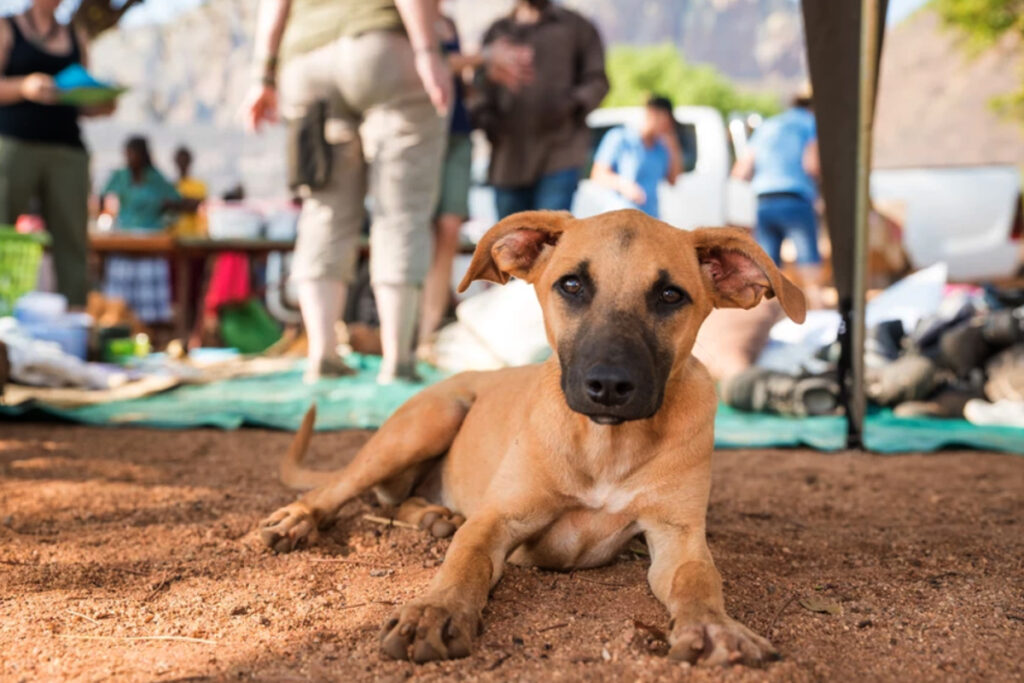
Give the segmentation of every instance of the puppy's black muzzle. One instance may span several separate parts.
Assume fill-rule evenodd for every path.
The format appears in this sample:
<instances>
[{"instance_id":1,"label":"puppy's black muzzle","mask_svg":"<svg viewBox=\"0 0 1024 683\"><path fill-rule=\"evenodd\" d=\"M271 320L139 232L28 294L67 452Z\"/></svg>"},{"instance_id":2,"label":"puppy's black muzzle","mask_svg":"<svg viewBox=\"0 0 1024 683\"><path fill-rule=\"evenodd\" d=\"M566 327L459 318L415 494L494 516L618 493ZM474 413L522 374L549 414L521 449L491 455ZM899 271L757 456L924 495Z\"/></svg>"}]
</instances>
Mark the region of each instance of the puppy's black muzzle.
<instances>
[{"instance_id":1,"label":"puppy's black muzzle","mask_svg":"<svg viewBox=\"0 0 1024 683\"><path fill-rule=\"evenodd\" d=\"M663 368L653 344L638 334L593 335L581 332L571 344L560 345L559 354L562 366L561 385L569 406L574 411L585 415L598 424L618 424L628 420L645 419L655 414L661 406L668 367Z\"/></svg>"}]
</instances>

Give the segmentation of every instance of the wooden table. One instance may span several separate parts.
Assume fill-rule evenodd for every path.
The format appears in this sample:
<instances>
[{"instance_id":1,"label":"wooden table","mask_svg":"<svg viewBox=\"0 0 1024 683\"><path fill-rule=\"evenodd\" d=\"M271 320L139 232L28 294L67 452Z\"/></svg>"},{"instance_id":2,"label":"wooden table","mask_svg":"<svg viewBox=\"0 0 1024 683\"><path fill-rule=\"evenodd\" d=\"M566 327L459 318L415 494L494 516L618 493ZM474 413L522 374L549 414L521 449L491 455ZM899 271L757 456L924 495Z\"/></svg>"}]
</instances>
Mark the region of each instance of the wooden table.
<instances>
[{"instance_id":1,"label":"wooden table","mask_svg":"<svg viewBox=\"0 0 1024 683\"><path fill-rule=\"evenodd\" d=\"M139 256L166 256L175 270L175 298L177 302L174 315L175 336L187 341L190 329L189 321L191 314L198 304L189 294L190 274L190 262L201 260L206 273L209 258L213 255L224 252L242 252L252 256L263 257L272 252L286 252L294 249L294 241L288 241L260 239L232 239L220 240L198 237L178 238L166 233L146 234L115 232L90 232L89 237L90 250L100 258L102 271L102 262L107 254L118 253Z\"/></svg>"},{"instance_id":2,"label":"wooden table","mask_svg":"<svg viewBox=\"0 0 1024 683\"><path fill-rule=\"evenodd\" d=\"M113 231L109 232L89 232L90 249L100 258L102 271L102 260L109 253L120 253L139 256L165 256L170 260L175 270L175 298L177 302L174 321L175 335L184 340L188 339L191 314L202 304L189 295L190 263L196 260L202 261L205 274L210 256L224 252L243 252L254 257L264 257L272 252L286 252L294 250L295 242L290 240L244 239L214 239L198 237L179 238L166 233L130 233ZM364 235L360 243L360 260L368 257L369 241ZM472 254L475 247L473 243L461 242L457 251L462 254ZM200 293L206 288L200 287Z\"/></svg>"}]
</instances>

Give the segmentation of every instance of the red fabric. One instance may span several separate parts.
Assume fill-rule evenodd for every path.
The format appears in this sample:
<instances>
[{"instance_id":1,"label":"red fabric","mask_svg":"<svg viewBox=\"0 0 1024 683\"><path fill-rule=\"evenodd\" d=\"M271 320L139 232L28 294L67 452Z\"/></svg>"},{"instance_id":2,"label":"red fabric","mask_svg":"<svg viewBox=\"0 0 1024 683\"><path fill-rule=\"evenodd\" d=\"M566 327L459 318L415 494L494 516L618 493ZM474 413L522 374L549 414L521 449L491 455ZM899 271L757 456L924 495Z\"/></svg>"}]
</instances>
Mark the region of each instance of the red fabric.
<instances>
[{"instance_id":1,"label":"red fabric","mask_svg":"<svg viewBox=\"0 0 1024 683\"><path fill-rule=\"evenodd\" d=\"M205 313L215 314L220 306L232 303L243 302L251 297L251 293L249 270L249 258L245 253L237 252L226 252L218 255L215 259L204 304Z\"/></svg>"}]
</instances>

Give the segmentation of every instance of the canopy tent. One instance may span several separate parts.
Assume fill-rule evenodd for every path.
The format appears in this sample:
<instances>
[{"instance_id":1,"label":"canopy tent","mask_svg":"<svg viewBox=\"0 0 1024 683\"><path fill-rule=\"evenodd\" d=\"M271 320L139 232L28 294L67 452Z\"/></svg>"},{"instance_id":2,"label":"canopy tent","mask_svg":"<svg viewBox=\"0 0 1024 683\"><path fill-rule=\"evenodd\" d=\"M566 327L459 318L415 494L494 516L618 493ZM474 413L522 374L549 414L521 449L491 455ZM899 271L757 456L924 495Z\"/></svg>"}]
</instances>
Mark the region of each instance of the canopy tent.
<instances>
[{"instance_id":1,"label":"canopy tent","mask_svg":"<svg viewBox=\"0 0 1024 683\"><path fill-rule=\"evenodd\" d=\"M839 308L843 323L841 330L840 383L848 418L848 446L861 447L866 408L863 354L865 333L867 222L869 204L868 187L871 164L871 138L878 74L888 0L802 0L809 69L813 89L821 159L821 178L828 228L832 245L832 261Z\"/></svg>"}]
</instances>

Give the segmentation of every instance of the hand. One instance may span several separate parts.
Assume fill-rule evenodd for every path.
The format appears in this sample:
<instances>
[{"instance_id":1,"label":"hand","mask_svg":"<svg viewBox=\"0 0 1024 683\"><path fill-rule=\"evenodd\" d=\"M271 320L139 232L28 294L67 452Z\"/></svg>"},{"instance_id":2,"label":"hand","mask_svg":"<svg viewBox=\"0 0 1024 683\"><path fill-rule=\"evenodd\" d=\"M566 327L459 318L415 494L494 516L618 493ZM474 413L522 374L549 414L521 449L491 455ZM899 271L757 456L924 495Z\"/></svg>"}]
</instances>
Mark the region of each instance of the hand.
<instances>
[{"instance_id":1,"label":"hand","mask_svg":"<svg viewBox=\"0 0 1024 683\"><path fill-rule=\"evenodd\" d=\"M26 100L41 104L55 104L57 100L57 89L52 77L48 75L40 73L32 73L22 79L20 87L20 94Z\"/></svg>"},{"instance_id":2,"label":"hand","mask_svg":"<svg viewBox=\"0 0 1024 683\"><path fill-rule=\"evenodd\" d=\"M659 140L667 147L671 149L679 147L679 140L675 130L673 129L662 130L658 135Z\"/></svg>"},{"instance_id":3,"label":"hand","mask_svg":"<svg viewBox=\"0 0 1024 683\"><path fill-rule=\"evenodd\" d=\"M530 83L534 80L533 57L533 49L527 46L515 45L506 39L501 38L489 45L485 52L486 74L489 80L505 87L513 92L518 92L522 86Z\"/></svg>"},{"instance_id":4,"label":"hand","mask_svg":"<svg viewBox=\"0 0 1024 683\"><path fill-rule=\"evenodd\" d=\"M447 116L448 108L452 100L452 76L449 69L436 50L417 50L415 57L415 67L418 75L433 105L440 116Z\"/></svg>"},{"instance_id":5,"label":"hand","mask_svg":"<svg viewBox=\"0 0 1024 683\"><path fill-rule=\"evenodd\" d=\"M635 182L625 181L620 191L623 196L630 201L638 206L646 203L647 199L645 191Z\"/></svg>"},{"instance_id":6,"label":"hand","mask_svg":"<svg viewBox=\"0 0 1024 683\"><path fill-rule=\"evenodd\" d=\"M276 123L278 119L278 97L276 88L266 84L260 84L253 89L246 99L243 110L247 126L250 131L258 132L263 122Z\"/></svg>"}]
</instances>

